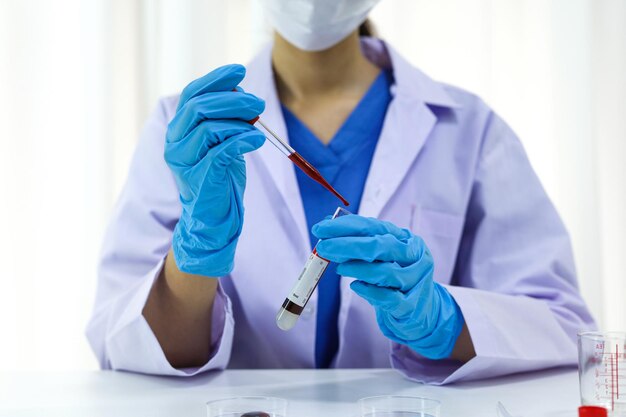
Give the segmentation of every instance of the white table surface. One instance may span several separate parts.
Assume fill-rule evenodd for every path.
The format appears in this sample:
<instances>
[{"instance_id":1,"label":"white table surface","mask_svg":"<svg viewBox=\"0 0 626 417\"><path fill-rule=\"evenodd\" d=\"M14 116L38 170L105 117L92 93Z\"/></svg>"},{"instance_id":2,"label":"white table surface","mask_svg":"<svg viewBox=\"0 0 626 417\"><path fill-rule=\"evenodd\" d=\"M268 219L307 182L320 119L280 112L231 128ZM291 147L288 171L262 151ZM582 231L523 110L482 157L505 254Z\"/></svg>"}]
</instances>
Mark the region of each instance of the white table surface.
<instances>
[{"instance_id":1,"label":"white table surface","mask_svg":"<svg viewBox=\"0 0 626 417\"><path fill-rule=\"evenodd\" d=\"M423 385L409 381L393 370L375 369L357 370L231 370L206 374L191 378L157 377L110 371L47 373L0 373L0 416L95 416L134 416L206 416L205 404L207 400L244 395L262 395L283 397L290 401L289 417L338 416L352 417L358 414L357 399L368 396L392 394L421 396L440 400L442 404L442 417L494 417L497 400L501 401L513 415L527 417L576 417L579 402L577 372L573 370L554 370L517 375L484 381L457 384L441 387Z\"/></svg>"}]
</instances>

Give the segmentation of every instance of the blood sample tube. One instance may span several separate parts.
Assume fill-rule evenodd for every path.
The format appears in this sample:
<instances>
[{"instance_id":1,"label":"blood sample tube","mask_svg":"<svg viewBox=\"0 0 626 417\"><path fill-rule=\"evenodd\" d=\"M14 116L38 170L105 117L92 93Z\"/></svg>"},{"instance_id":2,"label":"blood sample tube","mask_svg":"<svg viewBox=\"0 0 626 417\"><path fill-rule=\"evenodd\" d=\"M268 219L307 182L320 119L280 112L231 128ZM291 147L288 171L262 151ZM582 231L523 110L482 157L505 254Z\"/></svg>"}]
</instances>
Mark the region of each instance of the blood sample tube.
<instances>
[{"instance_id":1,"label":"blood sample tube","mask_svg":"<svg viewBox=\"0 0 626 417\"><path fill-rule=\"evenodd\" d=\"M289 330L294 327L303 310L330 262L318 255L315 247L308 259L297 281L282 305L276 317L276 322L279 328L285 331ZM338 207L333 216L333 219L341 216L351 214L348 210Z\"/></svg>"}]
</instances>

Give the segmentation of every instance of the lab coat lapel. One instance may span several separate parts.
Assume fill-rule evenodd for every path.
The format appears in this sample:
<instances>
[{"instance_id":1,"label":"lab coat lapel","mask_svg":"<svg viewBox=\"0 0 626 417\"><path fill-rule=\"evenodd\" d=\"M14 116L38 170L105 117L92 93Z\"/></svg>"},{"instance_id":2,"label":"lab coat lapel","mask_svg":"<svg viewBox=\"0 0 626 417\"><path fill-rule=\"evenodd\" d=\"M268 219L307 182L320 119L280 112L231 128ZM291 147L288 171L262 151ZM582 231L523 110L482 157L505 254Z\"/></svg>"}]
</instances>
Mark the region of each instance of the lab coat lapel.
<instances>
[{"instance_id":1,"label":"lab coat lapel","mask_svg":"<svg viewBox=\"0 0 626 417\"><path fill-rule=\"evenodd\" d=\"M359 214L370 217L378 217L398 188L420 152L438 119L429 106L435 106L456 108L460 106L444 91L443 87L412 66L393 50L380 41L367 41L363 46L367 55L374 60L383 61L382 66L389 65L393 68L395 83L392 89L393 99L389 105L377 147L372 160L368 177L364 189Z\"/></svg>"},{"instance_id":2,"label":"lab coat lapel","mask_svg":"<svg viewBox=\"0 0 626 417\"><path fill-rule=\"evenodd\" d=\"M268 141L253 155L259 159L269 177L283 199L276 202L276 213L288 213L289 219L285 218L285 222L290 220L292 224L288 225L289 233L295 234L295 240L302 250L308 253L310 246L305 214L293 163L288 159ZM276 89L273 75L271 59L271 47L267 47L248 65L246 77L241 85L246 91L254 94L265 100L266 105L265 110L261 117L265 124L275 132L281 138L288 140L287 131ZM257 125L262 132L269 136L261 127Z\"/></svg>"},{"instance_id":3,"label":"lab coat lapel","mask_svg":"<svg viewBox=\"0 0 626 417\"><path fill-rule=\"evenodd\" d=\"M435 115L422 103L405 97L396 96L390 104L376 150L373 157L368 177L364 189L359 214L369 217L378 217L384 207L393 195L423 146L436 121Z\"/></svg>"}]
</instances>

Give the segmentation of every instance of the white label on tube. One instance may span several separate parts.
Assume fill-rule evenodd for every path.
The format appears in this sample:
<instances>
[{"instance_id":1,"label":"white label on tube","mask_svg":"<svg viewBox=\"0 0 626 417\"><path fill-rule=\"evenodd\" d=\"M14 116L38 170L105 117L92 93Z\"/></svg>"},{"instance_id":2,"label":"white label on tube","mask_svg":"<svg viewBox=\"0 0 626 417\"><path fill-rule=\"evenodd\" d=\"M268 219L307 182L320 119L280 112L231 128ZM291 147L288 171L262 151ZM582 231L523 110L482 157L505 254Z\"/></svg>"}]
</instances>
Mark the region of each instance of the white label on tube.
<instances>
[{"instance_id":1,"label":"white label on tube","mask_svg":"<svg viewBox=\"0 0 626 417\"><path fill-rule=\"evenodd\" d=\"M307 261L302 272L288 297L289 300L301 307L304 307L329 263L330 262L318 256L315 249Z\"/></svg>"}]
</instances>

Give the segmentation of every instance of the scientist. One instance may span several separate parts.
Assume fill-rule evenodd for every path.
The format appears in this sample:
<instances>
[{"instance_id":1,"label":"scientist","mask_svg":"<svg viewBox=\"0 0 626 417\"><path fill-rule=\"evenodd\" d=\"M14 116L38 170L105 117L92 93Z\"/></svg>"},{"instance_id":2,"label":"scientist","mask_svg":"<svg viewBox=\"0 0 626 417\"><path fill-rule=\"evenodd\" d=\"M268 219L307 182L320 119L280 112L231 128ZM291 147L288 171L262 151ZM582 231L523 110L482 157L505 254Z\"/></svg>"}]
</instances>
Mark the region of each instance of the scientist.
<instances>
[{"instance_id":1,"label":"scientist","mask_svg":"<svg viewBox=\"0 0 626 417\"><path fill-rule=\"evenodd\" d=\"M163 99L143 130L125 185L104 241L96 303L87 334L102 367L154 374L186 376L223 368L341 368L394 367L413 380L439 384L576 363L576 332L595 325L579 293L568 234L527 159L521 143L505 122L476 96L433 80L407 62L388 44L367 34L367 15L377 0L262 0L264 10L275 31L274 42L247 66L226 65L189 84L179 96ZM319 238L318 253L333 262L294 329L286 333L276 326L275 316ZM245 122L259 115L310 162L350 201L355 214L328 221L340 201L302 173L270 144L264 146L264 133Z\"/></svg>"}]
</instances>

